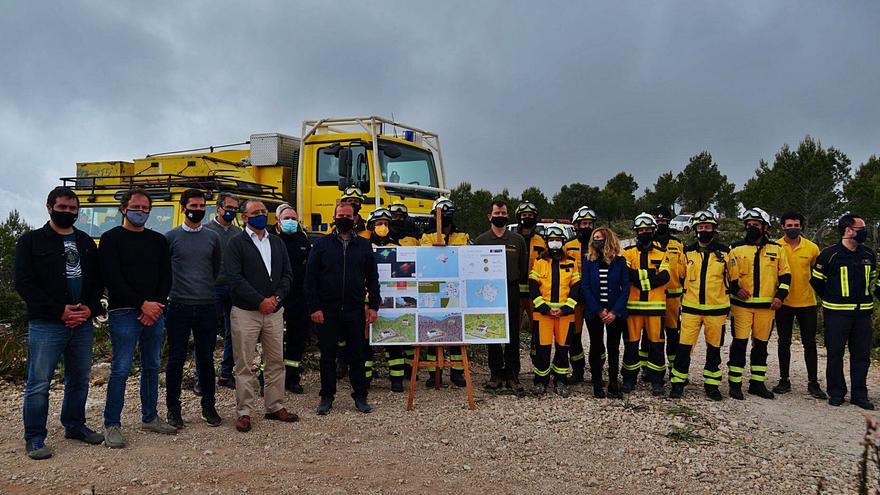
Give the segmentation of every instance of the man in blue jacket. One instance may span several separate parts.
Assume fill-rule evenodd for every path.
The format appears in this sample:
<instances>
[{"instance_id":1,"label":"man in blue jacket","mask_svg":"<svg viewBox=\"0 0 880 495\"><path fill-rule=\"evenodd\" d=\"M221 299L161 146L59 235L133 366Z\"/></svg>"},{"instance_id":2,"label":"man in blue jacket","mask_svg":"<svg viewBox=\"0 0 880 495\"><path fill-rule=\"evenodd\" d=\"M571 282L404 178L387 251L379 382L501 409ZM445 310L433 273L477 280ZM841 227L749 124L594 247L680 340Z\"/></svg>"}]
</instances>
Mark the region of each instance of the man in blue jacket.
<instances>
[{"instance_id":1,"label":"man in blue jacket","mask_svg":"<svg viewBox=\"0 0 880 495\"><path fill-rule=\"evenodd\" d=\"M357 409L363 413L369 413L371 408L367 401L367 384L364 366L364 357L360 352L364 344L364 328L375 321L380 299L377 266L370 241L354 234L355 213L350 204L341 203L336 206L334 216L335 228L331 233L315 242L307 262L305 280L305 298L312 321L316 324L320 353L321 400L317 410L317 415L327 415L332 407L336 391L336 364L337 342L342 339L346 342L345 351L350 370L349 376ZM364 300L368 300L368 309L365 315Z\"/></svg>"}]
</instances>

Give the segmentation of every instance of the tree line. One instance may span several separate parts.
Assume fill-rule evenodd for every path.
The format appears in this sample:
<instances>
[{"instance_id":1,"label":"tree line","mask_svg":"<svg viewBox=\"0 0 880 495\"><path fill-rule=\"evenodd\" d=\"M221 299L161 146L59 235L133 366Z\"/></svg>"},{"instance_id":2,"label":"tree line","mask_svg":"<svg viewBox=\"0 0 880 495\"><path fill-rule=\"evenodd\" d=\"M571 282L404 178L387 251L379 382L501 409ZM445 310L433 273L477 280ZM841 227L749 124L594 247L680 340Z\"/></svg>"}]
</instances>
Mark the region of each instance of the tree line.
<instances>
[{"instance_id":1,"label":"tree line","mask_svg":"<svg viewBox=\"0 0 880 495\"><path fill-rule=\"evenodd\" d=\"M721 171L709 151L705 150L691 157L678 174L670 170L661 174L652 185L639 192L639 185L631 173L621 172L609 179L603 187L577 182L561 186L559 191L549 196L536 186L527 187L517 198L506 189L496 193L483 189L474 190L470 183L463 182L453 189L450 195L456 206L456 223L472 235L486 229L485 217L487 205L497 198L507 201L513 211L520 202L530 201L536 205L542 218L569 218L580 206L587 205L593 208L602 221L609 222L632 218L642 211L648 211L659 205L667 206L671 211L692 213L701 209L711 209L723 218L735 218L744 207L760 207L777 218L786 211L795 210L804 214L807 229L819 238L833 230L835 220L847 211L863 216L877 238L880 219L880 158L873 154L853 172L851 161L843 152L833 147L824 148L818 139L807 135L796 148L784 144L770 163L762 159L753 175L739 190Z\"/></svg>"}]
</instances>

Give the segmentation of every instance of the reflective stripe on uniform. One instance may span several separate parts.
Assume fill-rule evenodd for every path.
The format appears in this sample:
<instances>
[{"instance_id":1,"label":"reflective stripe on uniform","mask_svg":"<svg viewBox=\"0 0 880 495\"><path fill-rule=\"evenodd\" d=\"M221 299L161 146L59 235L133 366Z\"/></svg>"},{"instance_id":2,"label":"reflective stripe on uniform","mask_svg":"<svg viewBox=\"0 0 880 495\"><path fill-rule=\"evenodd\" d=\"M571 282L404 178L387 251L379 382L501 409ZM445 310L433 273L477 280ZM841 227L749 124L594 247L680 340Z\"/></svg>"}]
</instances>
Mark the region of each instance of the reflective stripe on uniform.
<instances>
[{"instance_id":1,"label":"reflective stripe on uniform","mask_svg":"<svg viewBox=\"0 0 880 495\"><path fill-rule=\"evenodd\" d=\"M628 364L624 362L623 364L623 368L629 371L636 371L640 369L642 365L642 363L641 362L637 362L634 364Z\"/></svg>"},{"instance_id":2,"label":"reflective stripe on uniform","mask_svg":"<svg viewBox=\"0 0 880 495\"><path fill-rule=\"evenodd\" d=\"M646 291L650 291L651 289L650 283L647 270L639 269L638 272L641 290Z\"/></svg>"},{"instance_id":3,"label":"reflective stripe on uniform","mask_svg":"<svg viewBox=\"0 0 880 495\"><path fill-rule=\"evenodd\" d=\"M534 368L534 373L538 376L544 377L549 375L551 368L547 368L546 370L540 370L536 368Z\"/></svg>"},{"instance_id":4,"label":"reflective stripe on uniform","mask_svg":"<svg viewBox=\"0 0 880 495\"><path fill-rule=\"evenodd\" d=\"M874 302L870 302L861 304L845 304L833 303L823 300L822 303L823 308L831 310L845 311L866 310L872 310L874 306Z\"/></svg>"},{"instance_id":5,"label":"reflective stripe on uniform","mask_svg":"<svg viewBox=\"0 0 880 495\"><path fill-rule=\"evenodd\" d=\"M713 371L703 369L704 384L709 385L720 385L722 376L721 370Z\"/></svg>"},{"instance_id":6,"label":"reflective stripe on uniform","mask_svg":"<svg viewBox=\"0 0 880 495\"><path fill-rule=\"evenodd\" d=\"M579 353L570 357L570 361L580 361L585 359L585 355L584 352Z\"/></svg>"},{"instance_id":7,"label":"reflective stripe on uniform","mask_svg":"<svg viewBox=\"0 0 880 495\"><path fill-rule=\"evenodd\" d=\"M812 276L815 278L822 280L827 280L827 277L822 273L816 269L812 269Z\"/></svg>"},{"instance_id":8,"label":"reflective stripe on uniform","mask_svg":"<svg viewBox=\"0 0 880 495\"><path fill-rule=\"evenodd\" d=\"M657 365L649 361L646 361L645 364L648 368L654 371L665 371L666 367L665 363L662 365Z\"/></svg>"},{"instance_id":9,"label":"reflective stripe on uniform","mask_svg":"<svg viewBox=\"0 0 880 495\"><path fill-rule=\"evenodd\" d=\"M558 367L555 365L551 365L551 369L555 374L562 375L566 375L568 374L570 370L568 367L564 368Z\"/></svg>"},{"instance_id":10,"label":"reflective stripe on uniform","mask_svg":"<svg viewBox=\"0 0 880 495\"><path fill-rule=\"evenodd\" d=\"M285 367L299 368L301 364L301 362L300 361L290 360L286 360L286 358L283 362Z\"/></svg>"},{"instance_id":11,"label":"reflective stripe on uniform","mask_svg":"<svg viewBox=\"0 0 880 495\"><path fill-rule=\"evenodd\" d=\"M654 302L650 301L627 301L627 308L632 309L641 310L665 310L666 306L665 301L666 300Z\"/></svg>"},{"instance_id":12,"label":"reflective stripe on uniform","mask_svg":"<svg viewBox=\"0 0 880 495\"><path fill-rule=\"evenodd\" d=\"M405 362L404 358L397 358L395 359L388 359L387 363L389 367L396 366L401 366L405 364Z\"/></svg>"},{"instance_id":13,"label":"reflective stripe on uniform","mask_svg":"<svg viewBox=\"0 0 880 495\"><path fill-rule=\"evenodd\" d=\"M841 295L843 297L849 297L850 293L849 289L848 268L847 266L840 266L840 273Z\"/></svg>"},{"instance_id":14,"label":"reflective stripe on uniform","mask_svg":"<svg viewBox=\"0 0 880 495\"><path fill-rule=\"evenodd\" d=\"M404 374L404 370L400 369L390 369L388 374L392 377L403 377L405 373Z\"/></svg>"},{"instance_id":15,"label":"reflective stripe on uniform","mask_svg":"<svg viewBox=\"0 0 880 495\"><path fill-rule=\"evenodd\" d=\"M688 380L688 373L684 373L680 372L674 368L671 369L672 376L671 381L674 383L682 383Z\"/></svg>"},{"instance_id":16,"label":"reflective stripe on uniform","mask_svg":"<svg viewBox=\"0 0 880 495\"><path fill-rule=\"evenodd\" d=\"M865 296L870 296L870 284L871 268L868 264L864 267L865 277Z\"/></svg>"}]
</instances>

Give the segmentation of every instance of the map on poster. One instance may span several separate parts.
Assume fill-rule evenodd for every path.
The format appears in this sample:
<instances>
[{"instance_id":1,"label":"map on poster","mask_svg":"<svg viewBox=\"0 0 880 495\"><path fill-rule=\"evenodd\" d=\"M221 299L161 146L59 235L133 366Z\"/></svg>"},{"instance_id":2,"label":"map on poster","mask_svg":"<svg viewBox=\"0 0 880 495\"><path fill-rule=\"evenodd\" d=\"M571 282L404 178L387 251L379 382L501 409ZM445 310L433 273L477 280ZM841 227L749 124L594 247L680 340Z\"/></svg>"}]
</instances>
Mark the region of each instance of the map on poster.
<instances>
[{"instance_id":1,"label":"map on poster","mask_svg":"<svg viewBox=\"0 0 880 495\"><path fill-rule=\"evenodd\" d=\"M378 247L374 249L379 270L381 301L377 320L370 326L370 345L459 344L509 343L507 305L506 254L503 246L448 246L444 247Z\"/></svg>"}]
</instances>

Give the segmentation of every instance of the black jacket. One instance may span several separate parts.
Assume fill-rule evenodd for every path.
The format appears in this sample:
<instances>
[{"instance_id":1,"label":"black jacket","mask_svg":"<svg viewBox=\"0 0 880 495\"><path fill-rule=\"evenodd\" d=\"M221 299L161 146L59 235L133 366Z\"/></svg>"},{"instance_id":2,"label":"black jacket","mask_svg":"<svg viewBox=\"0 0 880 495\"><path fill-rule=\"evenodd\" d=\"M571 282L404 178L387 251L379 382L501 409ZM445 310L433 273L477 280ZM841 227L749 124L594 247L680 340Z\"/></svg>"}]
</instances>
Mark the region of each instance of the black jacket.
<instances>
[{"instance_id":1,"label":"black jacket","mask_svg":"<svg viewBox=\"0 0 880 495\"><path fill-rule=\"evenodd\" d=\"M378 310L380 300L377 264L370 241L353 234L346 249L335 231L315 241L307 263L305 281L305 295L310 314L319 310L351 310L358 309L362 311L367 295L369 308Z\"/></svg>"},{"instance_id":2,"label":"black jacket","mask_svg":"<svg viewBox=\"0 0 880 495\"><path fill-rule=\"evenodd\" d=\"M311 244L309 239L305 233L300 231L294 234L281 233L277 235L284 243L286 248L292 271L292 278L290 290L287 297L284 302L285 310L289 311L294 308L305 306L304 293L304 284L306 265L311 249Z\"/></svg>"},{"instance_id":3,"label":"black jacket","mask_svg":"<svg viewBox=\"0 0 880 495\"><path fill-rule=\"evenodd\" d=\"M54 231L47 222L43 227L29 232L21 236L16 245L14 265L14 282L15 288L27 305L27 320L42 319L59 321L69 298L66 276L66 265L63 241L63 237ZM103 310L100 301L103 291L98 260L96 243L82 230L74 229L82 273L82 288L79 302L89 307L93 317L101 314Z\"/></svg>"},{"instance_id":4,"label":"black jacket","mask_svg":"<svg viewBox=\"0 0 880 495\"><path fill-rule=\"evenodd\" d=\"M231 289L231 299L233 305L243 310L256 311L265 297L276 296L283 302L291 288L292 275L290 261L283 241L278 236L267 234L271 250L271 274L267 272L259 251L246 230L230 239L227 257L224 261L225 273ZM284 305L278 304L276 311Z\"/></svg>"},{"instance_id":5,"label":"black jacket","mask_svg":"<svg viewBox=\"0 0 880 495\"><path fill-rule=\"evenodd\" d=\"M880 299L880 281L876 281L876 255L872 249L860 244L855 251L851 251L840 242L823 250L816 260L810 282L819 297L824 310L850 312L857 315L870 315L874 306L872 293ZM870 286L873 280L876 286Z\"/></svg>"}]
</instances>

